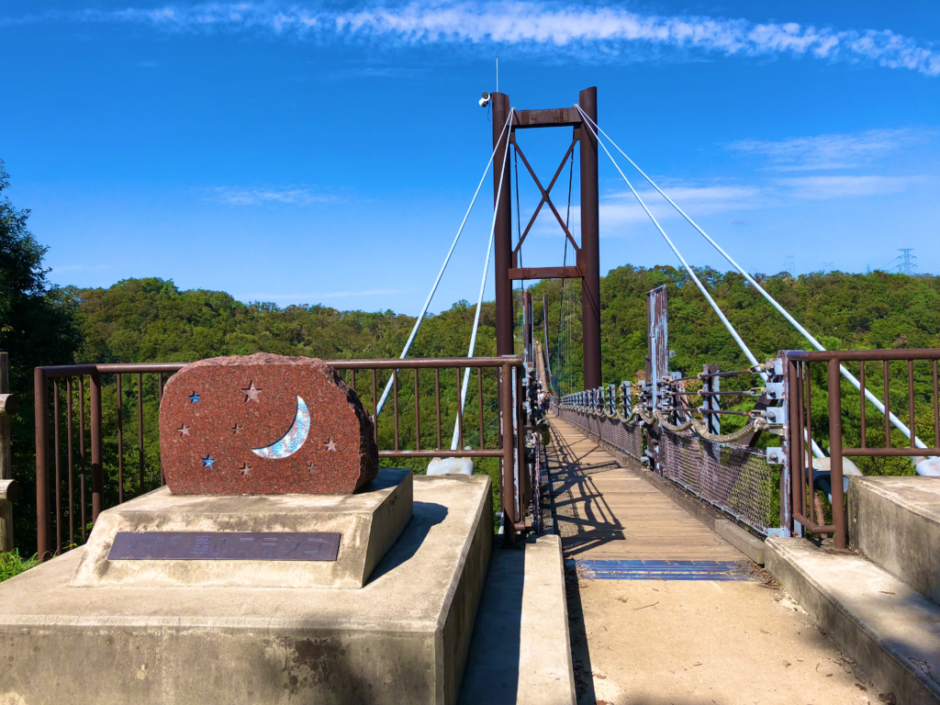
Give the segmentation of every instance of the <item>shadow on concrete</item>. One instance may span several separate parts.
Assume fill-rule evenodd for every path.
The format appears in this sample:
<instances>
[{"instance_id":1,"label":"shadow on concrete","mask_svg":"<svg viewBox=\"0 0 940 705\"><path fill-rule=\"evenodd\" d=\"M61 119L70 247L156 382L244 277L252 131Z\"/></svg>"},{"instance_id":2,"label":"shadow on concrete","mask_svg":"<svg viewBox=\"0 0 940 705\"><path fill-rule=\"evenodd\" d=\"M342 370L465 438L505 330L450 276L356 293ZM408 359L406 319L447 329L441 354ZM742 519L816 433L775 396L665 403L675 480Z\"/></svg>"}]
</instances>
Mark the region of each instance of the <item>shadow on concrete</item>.
<instances>
[{"instance_id":1,"label":"shadow on concrete","mask_svg":"<svg viewBox=\"0 0 940 705\"><path fill-rule=\"evenodd\" d=\"M369 582L374 582L406 562L417 553L433 526L440 524L447 518L448 510L445 506L434 503L414 501L413 506L413 516L399 538L373 572Z\"/></svg>"},{"instance_id":2,"label":"shadow on concrete","mask_svg":"<svg viewBox=\"0 0 940 705\"><path fill-rule=\"evenodd\" d=\"M595 705L597 700L593 682L593 672L578 578L574 571L566 569L565 574L565 583L571 650L577 700L578 705Z\"/></svg>"},{"instance_id":3,"label":"shadow on concrete","mask_svg":"<svg viewBox=\"0 0 940 705\"><path fill-rule=\"evenodd\" d=\"M459 699L460 705L514 705L518 700L522 609L525 567L525 551L518 548L501 548L497 543L493 550L480 605L477 615Z\"/></svg>"}]
</instances>

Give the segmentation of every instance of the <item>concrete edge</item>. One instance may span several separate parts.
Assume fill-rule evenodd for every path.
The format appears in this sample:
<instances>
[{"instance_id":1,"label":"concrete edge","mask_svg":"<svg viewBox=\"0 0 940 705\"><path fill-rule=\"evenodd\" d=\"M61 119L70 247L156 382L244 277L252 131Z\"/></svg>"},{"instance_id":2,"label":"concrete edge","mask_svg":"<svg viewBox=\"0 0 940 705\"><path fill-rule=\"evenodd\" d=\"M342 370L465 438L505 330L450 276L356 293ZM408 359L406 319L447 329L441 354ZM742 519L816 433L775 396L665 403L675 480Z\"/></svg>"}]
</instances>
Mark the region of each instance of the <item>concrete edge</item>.
<instances>
[{"instance_id":1,"label":"concrete edge","mask_svg":"<svg viewBox=\"0 0 940 705\"><path fill-rule=\"evenodd\" d=\"M907 503L903 504L895 500L897 493L885 488L878 482L879 476L862 476L849 478L850 482L850 491L853 483L855 484L858 492L867 492L878 495L908 513L927 523L940 527L940 521L934 513L928 511L922 506L915 504ZM929 483L937 479L935 478L924 477Z\"/></svg>"},{"instance_id":2,"label":"concrete edge","mask_svg":"<svg viewBox=\"0 0 940 705\"><path fill-rule=\"evenodd\" d=\"M810 615L821 629L838 643L875 681L881 690L894 693L898 703L909 705L935 705L940 699L940 687L921 672L888 641L881 639L861 617L852 614L841 601L799 565L786 545L786 541L802 541L806 539L771 539L767 541L767 569Z\"/></svg>"},{"instance_id":3,"label":"concrete edge","mask_svg":"<svg viewBox=\"0 0 940 705\"><path fill-rule=\"evenodd\" d=\"M549 537L557 544L558 570L559 578L562 589L562 602L564 622L564 641L567 653L567 664L569 687L568 701L573 705L577 704L577 694L573 666L573 660L571 650L570 624L567 606L567 601L565 565L561 535L552 535L538 538L542 540Z\"/></svg>"},{"instance_id":4,"label":"concrete edge","mask_svg":"<svg viewBox=\"0 0 940 705\"><path fill-rule=\"evenodd\" d=\"M468 656L476 617L481 599L493 544L493 535L490 522L492 515L492 481L489 475L445 475L431 477L424 482L449 481L470 483L480 481L474 478L485 478L485 489L478 504L470 533L471 541L462 548L457 568L461 576L449 589L437 618L435 641L436 654L435 663L441 677L436 680L439 685L436 697L438 703L457 703ZM443 651L452 645L457 651L456 659L451 661L455 670L448 672Z\"/></svg>"}]
</instances>

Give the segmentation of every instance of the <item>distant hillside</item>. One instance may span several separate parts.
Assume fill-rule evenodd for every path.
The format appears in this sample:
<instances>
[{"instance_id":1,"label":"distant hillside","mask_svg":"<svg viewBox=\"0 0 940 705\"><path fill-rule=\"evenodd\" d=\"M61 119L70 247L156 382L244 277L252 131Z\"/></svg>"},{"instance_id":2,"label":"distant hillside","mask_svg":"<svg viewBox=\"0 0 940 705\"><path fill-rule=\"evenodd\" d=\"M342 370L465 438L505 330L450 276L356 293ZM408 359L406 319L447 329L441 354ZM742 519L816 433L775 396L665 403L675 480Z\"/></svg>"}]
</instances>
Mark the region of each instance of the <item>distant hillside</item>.
<instances>
[{"instance_id":1,"label":"distant hillside","mask_svg":"<svg viewBox=\"0 0 940 705\"><path fill-rule=\"evenodd\" d=\"M835 272L827 274L756 276L761 285L829 349L872 349L940 347L940 277L880 273L850 274ZM689 373L699 372L705 363L720 364L723 369L742 369L748 362L686 272L667 265L648 269L625 266L610 271L601 281L603 378L612 381L634 378L637 371L643 369L646 352L646 292L665 283L668 292L670 348L676 352L670 367ZM808 342L739 274L702 269L696 273L760 361L784 349L811 349ZM581 386L580 280L569 281L563 298L562 281L542 281L530 290L535 297L549 296L550 347L555 358L559 350L570 350L572 390Z\"/></svg>"}]
</instances>

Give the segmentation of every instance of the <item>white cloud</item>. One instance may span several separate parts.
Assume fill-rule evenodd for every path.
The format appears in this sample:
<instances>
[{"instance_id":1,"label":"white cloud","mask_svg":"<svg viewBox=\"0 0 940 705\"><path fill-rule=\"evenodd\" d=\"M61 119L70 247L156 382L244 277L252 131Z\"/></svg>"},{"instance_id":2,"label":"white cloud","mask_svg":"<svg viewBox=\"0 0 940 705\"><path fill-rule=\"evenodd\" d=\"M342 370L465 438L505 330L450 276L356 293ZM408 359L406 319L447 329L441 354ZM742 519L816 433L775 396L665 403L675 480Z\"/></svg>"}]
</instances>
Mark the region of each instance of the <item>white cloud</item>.
<instances>
[{"instance_id":1,"label":"white cloud","mask_svg":"<svg viewBox=\"0 0 940 705\"><path fill-rule=\"evenodd\" d=\"M351 67L329 72L322 77L334 80L344 80L360 78L399 79L414 79L427 75L431 70L427 68L387 67Z\"/></svg>"},{"instance_id":2,"label":"white cloud","mask_svg":"<svg viewBox=\"0 0 940 705\"><path fill-rule=\"evenodd\" d=\"M402 5L364 5L357 9L337 12L315 4L264 2L220 2L168 5L152 9L130 8L119 10L92 9L27 16L0 18L0 26L55 20L147 24L162 30L201 33L216 31L255 31L327 41L334 40L381 44L383 48L399 46L499 44L505 48L556 59L564 57L587 63L656 58L661 47L681 55L691 52L747 56L807 56L823 60L872 63L885 67L913 70L929 76L940 76L940 55L930 44L886 30L839 29L794 23L754 23L747 20L695 15L639 14L616 4L596 7L573 4L510 1L478 3L442 0L422 0Z\"/></svg>"},{"instance_id":3,"label":"white cloud","mask_svg":"<svg viewBox=\"0 0 940 705\"><path fill-rule=\"evenodd\" d=\"M932 133L903 129L880 129L851 134L833 134L785 139L780 141L742 140L727 145L727 149L740 153L768 157L772 169L780 171L823 170L857 167L898 148L921 141Z\"/></svg>"},{"instance_id":4,"label":"white cloud","mask_svg":"<svg viewBox=\"0 0 940 705\"><path fill-rule=\"evenodd\" d=\"M215 198L229 205L258 205L268 203L276 203L298 205L308 205L333 201L334 197L305 188L251 188L229 187L218 187L213 190Z\"/></svg>"},{"instance_id":5,"label":"white cloud","mask_svg":"<svg viewBox=\"0 0 940 705\"><path fill-rule=\"evenodd\" d=\"M930 180L926 177L912 176L866 176L814 176L795 178L779 179L774 182L788 190L786 195L801 200L824 200L849 197L886 195L905 191L912 185Z\"/></svg>"},{"instance_id":6,"label":"white cloud","mask_svg":"<svg viewBox=\"0 0 940 705\"><path fill-rule=\"evenodd\" d=\"M745 186L707 186L701 187L684 185L663 189L681 208L693 218L701 216L758 208L767 204L769 197L760 188ZM649 217L629 190L608 193L602 200L600 206L600 215L602 226L611 227L647 221ZM639 190L640 195L658 221L682 217L657 192L650 190Z\"/></svg>"}]
</instances>

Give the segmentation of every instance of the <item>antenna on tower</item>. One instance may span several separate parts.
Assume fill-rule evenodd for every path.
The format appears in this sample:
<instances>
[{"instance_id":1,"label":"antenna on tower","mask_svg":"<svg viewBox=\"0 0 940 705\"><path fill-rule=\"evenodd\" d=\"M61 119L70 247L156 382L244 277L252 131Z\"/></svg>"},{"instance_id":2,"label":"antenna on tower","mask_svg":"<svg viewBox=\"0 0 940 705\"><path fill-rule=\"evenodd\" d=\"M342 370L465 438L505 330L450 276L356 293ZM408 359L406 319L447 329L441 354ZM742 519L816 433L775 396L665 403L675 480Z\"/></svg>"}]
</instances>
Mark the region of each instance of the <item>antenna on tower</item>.
<instances>
[{"instance_id":1,"label":"antenna on tower","mask_svg":"<svg viewBox=\"0 0 940 705\"><path fill-rule=\"evenodd\" d=\"M796 277L795 264L795 256L791 255L787 255L784 259L783 271L787 272L790 276L794 278Z\"/></svg>"},{"instance_id":2,"label":"antenna on tower","mask_svg":"<svg viewBox=\"0 0 940 705\"><path fill-rule=\"evenodd\" d=\"M499 90L499 67L498 54L496 57L496 91L498 94Z\"/></svg>"}]
</instances>

